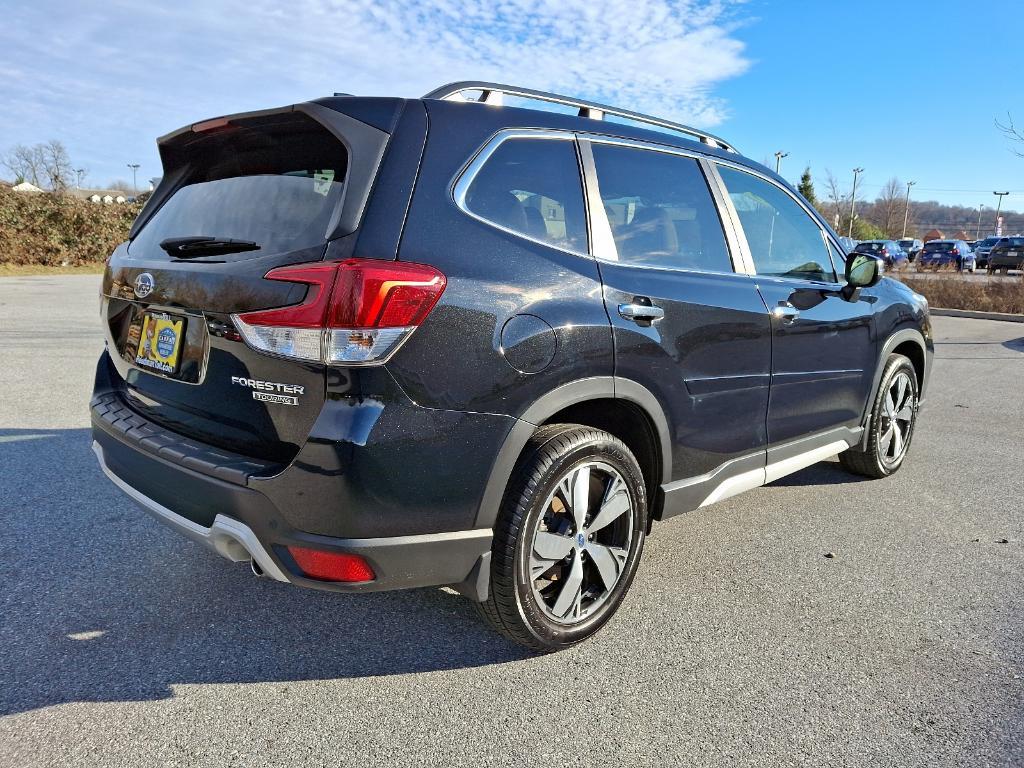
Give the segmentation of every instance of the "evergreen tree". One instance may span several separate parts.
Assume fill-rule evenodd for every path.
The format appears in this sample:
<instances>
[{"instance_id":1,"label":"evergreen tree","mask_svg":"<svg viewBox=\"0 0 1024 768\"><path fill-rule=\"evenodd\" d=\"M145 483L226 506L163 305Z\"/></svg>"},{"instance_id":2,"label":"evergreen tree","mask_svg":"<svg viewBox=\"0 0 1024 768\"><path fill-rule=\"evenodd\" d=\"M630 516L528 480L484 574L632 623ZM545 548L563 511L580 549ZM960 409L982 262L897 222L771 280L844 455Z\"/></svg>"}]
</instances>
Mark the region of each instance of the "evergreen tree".
<instances>
[{"instance_id":1,"label":"evergreen tree","mask_svg":"<svg viewBox=\"0 0 1024 768\"><path fill-rule=\"evenodd\" d=\"M805 198L809 202L813 205L817 205L817 201L813 185L810 169L808 165L805 169L800 179L798 190Z\"/></svg>"}]
</instances>

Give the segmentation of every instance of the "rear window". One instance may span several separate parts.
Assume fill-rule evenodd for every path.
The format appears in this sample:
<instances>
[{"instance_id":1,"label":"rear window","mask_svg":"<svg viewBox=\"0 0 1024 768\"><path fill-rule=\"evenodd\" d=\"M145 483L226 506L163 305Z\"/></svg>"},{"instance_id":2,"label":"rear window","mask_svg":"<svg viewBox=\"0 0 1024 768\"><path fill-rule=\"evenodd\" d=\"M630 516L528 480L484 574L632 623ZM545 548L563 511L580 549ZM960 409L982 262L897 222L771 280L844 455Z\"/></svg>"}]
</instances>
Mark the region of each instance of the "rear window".
<instances>
[{"instance_id":1,"label":"rear window","mask_svg":"<svg viewBox=\"0 0 1024 768\"><path fill-rule=\"evenodd\" d=\"M912 240L901 240L897 242L902 249L908 249L912 247L915 241Z\"/></svg>"},{"instance_id":2,"label":"rear window","mask_svg":"<svg viewBox=\"0 0 1024 768\"><path fill-rule=\"evenodd\" d=\"M302 249L325 242L330 222L341 201L349 155L342 143L319 124L303 115L291 114L252 125L229 126L199 137L179 150L187 155L185 176L176 190L145 225L130 245L130 252L151 257L163 252L160 244L168 239L201 237L247 241L259 246L242 254L245 258Z\"/></svg>"},{"instance_id":3,"label":"rear window","mask_svg":"<svg viewBox=\"0 0 1024 768\"><path fill-rule=\"evenodd\" d=\"M930 252L946 252L950 251L954 248L954 244L950 242L937 242L933 241L926 244L925 243L924 250Z\"/></svg>"},{"instance_id":4,"label":"rear window","mask_svg":"<svg viewBox=\"0 0 1024 768\"><path fill-rule=\"evenodd\" d=\"M502 228L546 244L585 254L588 248L582 187L574 142L570 140L531 138L512 138L504 141L493 152L470 183L465 195L464 206L470 213Z\"/></svg>"},{"instance_id":5,"label":"rear window","mask_svg":"<svg viewBox=\"0 0 1024 768\"><path fill-rule=\"evenodd\" d=\"M873 253L880 252L884 246L884 243L870 242L865 242L857 245L855 249L857 252L866 253Z\"/></svg>"},{"instance_id":6,"label":"rear window","mask_svg":"<svg viewBox=\"0 0 1024 768\"><path fill-rule=\"evenodd\" d=\"M598 143L592 146L601 196L613 235L618 261L624 264L722 272L733 271L723 229L702 171L695 159L661 152Z\"/></svg>"}]
</instances>

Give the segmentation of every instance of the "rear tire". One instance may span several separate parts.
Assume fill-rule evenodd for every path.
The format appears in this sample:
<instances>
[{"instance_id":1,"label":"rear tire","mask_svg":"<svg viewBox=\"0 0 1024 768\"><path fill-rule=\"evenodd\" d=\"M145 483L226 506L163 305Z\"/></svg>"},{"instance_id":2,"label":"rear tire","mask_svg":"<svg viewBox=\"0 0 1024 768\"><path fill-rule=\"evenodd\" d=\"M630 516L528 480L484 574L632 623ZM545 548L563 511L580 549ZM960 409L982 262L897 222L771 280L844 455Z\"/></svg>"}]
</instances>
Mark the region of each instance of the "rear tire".
<instances>
[{"instance_id":1,"label":"rear tire","mask_svg":"<svg viewBox=\"0 0 1024 768\"><path fill-rule=\"evenodd\" d=\"M867 449L862 451L858 445L839 454L840 465L852 473L878 479L890 476L900 469L908 451L916 422L918 407L918 386L916 372L910 360L903 355L891 354L888 358L872 408L868 429Z\"/></svg>"},{"instance_id":2,"label":"rear tire","mask_svg":"<svg viewBox=\"0 0 1024 768\"><path fill-rule=\"evenodd\" d=\"M584 426L563 424L544 426L531 438L511 477L494 530L488 600L476 605L483 619L504 636L536 652L549 652L572 646L595 634L615 613L631 584L643 549L648 518L645 484L638 463L624 443L604 431Z\"/></svg>"}]
</instances>

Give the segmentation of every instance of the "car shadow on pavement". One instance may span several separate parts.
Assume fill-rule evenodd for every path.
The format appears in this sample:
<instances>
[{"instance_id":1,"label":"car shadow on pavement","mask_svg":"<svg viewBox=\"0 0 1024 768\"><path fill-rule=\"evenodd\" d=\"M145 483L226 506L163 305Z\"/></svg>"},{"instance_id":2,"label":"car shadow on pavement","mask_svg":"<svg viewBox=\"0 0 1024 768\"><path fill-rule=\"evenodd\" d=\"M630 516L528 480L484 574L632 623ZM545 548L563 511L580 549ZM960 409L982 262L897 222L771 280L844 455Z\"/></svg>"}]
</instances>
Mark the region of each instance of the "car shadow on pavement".
<instances>
[{"instance_id":1,"label":"car shadow on pavement","mask_svg":"<svg viewBox=\"0 0 1024 768\"><path fill-rule=\"evenodd\" d=\"M0 648L0 716L61 703L160 699L170 697L175 684L277 682L388 675L489 665L524 659L528 653L481 625L469 601L444 589L429 589L360 595L345 595L302 589L254 577L246 564L231 563L172 532L140 510L102 476L91 451L88 429L68 430L0 430L0 512L6 534L0 552Z\"/></svg>"},{"instance_id":2,"label":"car shadow on pavement","mask_svg":"<svg viewBox=\"0 0 1024 768\"><path fill-rule=\"evenodd\" d=\"M820 485L831 485L867 482L869 478L848 472L836 461L822 461L797 472L774 481L768 486L789 487L798 487Z\"/></svg>"}]
</instances>

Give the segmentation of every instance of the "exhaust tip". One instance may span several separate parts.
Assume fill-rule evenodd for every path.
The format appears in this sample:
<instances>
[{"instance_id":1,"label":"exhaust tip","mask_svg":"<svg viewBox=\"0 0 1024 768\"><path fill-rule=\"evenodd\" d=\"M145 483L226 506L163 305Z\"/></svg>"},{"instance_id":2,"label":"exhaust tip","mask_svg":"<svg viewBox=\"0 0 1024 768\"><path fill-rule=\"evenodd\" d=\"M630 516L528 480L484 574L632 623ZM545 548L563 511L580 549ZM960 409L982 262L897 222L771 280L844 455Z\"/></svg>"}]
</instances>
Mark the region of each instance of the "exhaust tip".
<instances>
[{"instance_id":1,"label":"exhaust tip","mask_svg":"<svg viewBox=\"0 0 1024 768\"><path fill-rule=\"evenodd\" d=\"M264 571L254 558L250 558L250 566L252 571L255 576L260 577L264 577L265 575Z\"/></svg>"}]
</instances>

